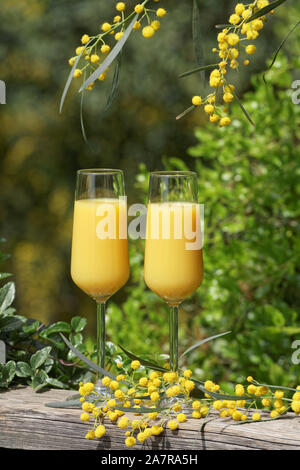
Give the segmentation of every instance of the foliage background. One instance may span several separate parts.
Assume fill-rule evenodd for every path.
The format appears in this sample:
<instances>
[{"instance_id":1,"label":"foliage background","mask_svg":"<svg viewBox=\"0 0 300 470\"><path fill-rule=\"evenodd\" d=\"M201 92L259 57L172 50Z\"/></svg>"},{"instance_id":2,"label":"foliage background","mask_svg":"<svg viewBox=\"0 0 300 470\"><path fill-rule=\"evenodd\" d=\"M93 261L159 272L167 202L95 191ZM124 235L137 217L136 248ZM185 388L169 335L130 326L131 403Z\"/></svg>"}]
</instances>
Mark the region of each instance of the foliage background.
<instances>
[{"instance_id":1,"label":"foliage background","mask_svg":"<svg viewBox=\"0 0 300 470\"><path fill-rule=\"evenodd\" d=\"M0 13L0 78L7 83L7 105L1 107L0 122L1 169L0 174L0 235L8 239L5 249L13 255L5 268L15 274L17 289L16 307L19 314L47 323L80 315L88 318L88 335L94 337L95 325L95 308L92 302L72 284L69 273L74 182L76 170L83 167L118 167L125 170L129 203L146 199L148 171L163 168L195 168L199 173L199 196L206 209L205 280L197 294L183 304L180 322L180 344L184 347L205 336L230 329L234 331L230 340L225 338L196 352L191 359L199 377L213 376L215 380L235 380L243 373L284 385L297 383L297 367L291 365L291 342L299 337L299 147L299 106L292 105L289 90L299 70L299 30L290 38L285 50L288 60L283 55L268 76L270 85L267 91L260 77L250 82L248 73L258 73L265 69L265 60L270 57L300 13L299 0L291 0L278 10L263 32L254 64L233 81L258 127L253 132L238 108L234 109L235 120L229 129L221 130L206 125L206 117L198 111L177 123L174 117L189 105L191 96L203 88L196 75L180 81L176 76L194 65L193 46L191 36L191 1L180 2L164 1L168 14L159 33L148 42L139 34L128 42L124 55L118 99L108 113L104 114L105 93L98 89L91 93L86 104L85 118L86 128L93 151L83 142L80 128L77 89L73 86L62 116L58 115L58 103L69 68L67 62L83 33L92 33L110 16L115 2L67 0L3 0ZM108 307L108 331L110 339L136 351L156 354L167 351L167 309L145 286L143 280L143 243L131 241L132 274L129 284L113 298ZM235 2L227 0L200 0L205 61L210 64L216 36L215 24L224 22Z\"/></svg>"}]
</instances>

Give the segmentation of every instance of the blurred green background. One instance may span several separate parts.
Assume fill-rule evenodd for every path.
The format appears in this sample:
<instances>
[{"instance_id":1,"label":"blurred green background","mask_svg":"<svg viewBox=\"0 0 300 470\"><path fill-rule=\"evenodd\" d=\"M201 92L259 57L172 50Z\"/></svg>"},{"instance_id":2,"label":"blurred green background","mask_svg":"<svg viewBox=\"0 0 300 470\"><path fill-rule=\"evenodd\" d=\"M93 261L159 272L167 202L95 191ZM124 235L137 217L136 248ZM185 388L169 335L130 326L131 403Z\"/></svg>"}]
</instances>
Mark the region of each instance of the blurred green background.
<instances>
[{"instance_id":1,"label":"blurred green background","mask_svg":"<svg viewBox=\"0 0 300 470\"><path fill-rule=\"evenodd\" d=\"M237 106L233 110L233 125L227 129L214 128L200 110L177 122L174 117L190 105L191 96L203 93L203 86L198 75L178 80L179 74L195 66L191 29L192 1L177 2L162 0L160 4L168 10L160 31L149 41L135 31L127 44L123 55L120 86L117 99L107 113L103 112L110 83L104 83L88 94L84 110L85 126L91 148L83 140L80 127L78 83L72 85L63 113L59 115L58 104L70 68L68 62L84 33L92 34L114 14L114 2L94 0L2 0L0 12L0 78L7 84L7 105L0 108L0 204L1 236L6 238L5 250L13 255L5 268L16 275L18 313L48 323L59 320L69 320L74 314L88 317L88 335L95 335L95 305L72 282L69 273L73 202L76 170L80 168L115 167L125 170L129 203L146 201L148 171L164 168L190 168L199 171L199 200L206 205L205 280L198 293L183 304L180 322L180 344L185 347L208 335L231 329L232 335L194 353L191 362L200 377L213 376L216 380L235 379L248 374L278 383L296 383L300 367L291 364L292 341L300 337L299 294L300 281L299 266L299 199L300 109L291 102L291 83L299 74L299 30L295 31L268 77L268 88L262 83L261 74L284 36L300 16L300 0L290 0L275 12L257 42L258 49L252 64L231 78L257 125L253 131ZM167 310L160 300L146 288L143 279L143 242L130 242L132 271L130 282L108 304L108 337L137 352L168 353L168 327ZM216 24L225 22L236 2L225 0L199 0L205 62L213 62L212 48L216 45Z\"/></svg>"}]
</instances>

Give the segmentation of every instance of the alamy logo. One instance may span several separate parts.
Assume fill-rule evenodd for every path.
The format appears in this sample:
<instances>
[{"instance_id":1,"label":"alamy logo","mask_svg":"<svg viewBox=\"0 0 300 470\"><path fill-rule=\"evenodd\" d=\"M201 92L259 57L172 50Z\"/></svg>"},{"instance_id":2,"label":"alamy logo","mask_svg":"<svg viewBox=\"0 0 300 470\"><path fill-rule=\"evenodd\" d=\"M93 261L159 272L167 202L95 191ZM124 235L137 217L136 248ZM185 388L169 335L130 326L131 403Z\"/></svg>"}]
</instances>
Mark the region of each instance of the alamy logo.
<instances>
[{"instance_id":1,"label":"alamy logo","mask_svg":"<svg viewBox=\"0 0 300 470\"><path fill-rule=\"evenodd\" d=\"M297 104L296 105L300 104L300 80L294 80L292 84L292 89L296 90L292 93L292 100L293 104Z\"/></svg>"},{"instance_id":2,"label":"alamy logo","mask_svg":"<svg viewBox=\"0 0 300 470\"><path fill-rule=\"evenodd\" d=\"M299 365L300 363L300 340L296 340L291 344L292 349L295 349L294 353L292 354L292 358L291 360L292 364L297 365Z\"/></svg>"},{"instance_id":3,"label":"alamy logo","mask_svg":"<svg viewBox=\"0 0 300 470\"><path fill-rule=\"evenodd\" d=\"M4 81L0 80L0 104L6 104L6 85Z\"/></svg>"}]
</instances>

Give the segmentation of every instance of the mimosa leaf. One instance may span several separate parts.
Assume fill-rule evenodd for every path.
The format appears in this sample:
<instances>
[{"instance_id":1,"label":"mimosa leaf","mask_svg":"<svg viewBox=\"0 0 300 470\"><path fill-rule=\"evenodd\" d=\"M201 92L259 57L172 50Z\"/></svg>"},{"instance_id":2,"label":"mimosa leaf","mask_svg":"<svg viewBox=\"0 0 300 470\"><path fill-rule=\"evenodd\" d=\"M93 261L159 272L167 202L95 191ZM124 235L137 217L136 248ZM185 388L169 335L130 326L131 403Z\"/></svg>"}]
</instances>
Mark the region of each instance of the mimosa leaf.
<instances>
[{"instance_id":1,"label":"mimosa leaf","mask_svg":"<svg viewBox=\"0 0 300 470\"><path fill-rule=\"evenodd\" d=\"M177 77L179 78L183 78L190 75L207 69L212 68L217 66L219 64L209 64L211 65L206 65L197 67L181 74Z\"/></svg>"},{"instance_id":2,"label":"mimosa leaf","mask_svg":"<svg viewBox=\"0 0 300 470\"><path fill-rule=\"evenodd\" d=\"M116 380L116 376L110 372L100 367L90 360L74 347L65 337L61 332L60 334L64 341L74 354L92 369L102 374L111 378L111 379ZM128 385L127 382L121 381L119 382Z\"/></svg>"},{"instance_id":3,"label":"mimosa leaf","mask_svg":"<svg viewBox=\"0 0 300 470\"><path fill-rule=\"evenodd\" d=\"M200 12L198 4L198 0L193 0L193 4L192 25L192 34L194 45L194 47L196 62L199 66L200 65L204 62L202 42ZM202 73L201 74L201 79L204 80L205 78L204 74ZM204 68L202 71L203 72Z\"/></svg>"},{"instance_id":4,"label":"mimosa leaf","mask_svg":"<svg viewBox=\"0 0 300 470\"><path fill-rule=\"evenodd\" d=\"M191 379L195 384L198 389L199 389L203 392L218 400L226 400L235 401L244 400L249 401L253 400L253 397L243 396L237 396L224 394L212 392L207 390L200 382L194 379Z\"/></svg>"},{"instance_id":5,"label":"mimosa leaf","mask_svg":"<svg viewBox=\"0 0 300 470\"><path fill-rule=\"evenodd\" d=\"M196 343L185 351L186 352L183 352L179 358L180 359L190 352L195 349L201 345L205 343L213 340L220 337L228 334L232 332L230 331L229 331L216 335L206 338Z\"/></svg>"},{"instance_id":6,"label":"mimosa leaf","mask_svg":"<svg viewBox=\"0 0 300 470\"><path fill-rule=\"evenodd\" d=\"M253 20L261 17L265 15L271 11L279 6L287 0L276 0L265 7L261 9L252 15L251 16L251 17L246 20L246 24L247 23Z\"/></svg>"},{"instance_id":7,"label":"mimosa leaf","mask_svg":"<svg viewBox=\"0 0 300 470\"><path fill-rule=\"evenodd\" d=\"M244 107L241 102L239 98L233 89L233 92L237 102L241 109L244 114L252 126L255 127L255 124L251 118L249 114Z\"/></svg>"},{"instance_id":8,"label":"mimosa leaf","mask_svg":"<svg viewBox=\"0 0 300 470\"><path fill-rule=\"evenodd\" d=\"M138 413L151 413L160 412L169 407L163 408L164 407L151 408L143 407L139 408L129 407L116 407L115 409L120 411Z\"/></svg>"},{"instance_id":9,"label":"mimosa leaf","mask_svg":"<svg viewBox=\"0 0 300 470\"><path fill-rule=\"evenodd\" d=\"M264 82L266 83L265 75L273 66L281 49L289 37L299 25L300 23L300 21L298 21L291 29L288 33L284 38L279 46L276 51L273 58L271 63L267 70L264 72L263 77Z\"/></svg>"},{"instance_id":10,"label":"mimosa leaf","mask_svg":"<svg viewBox=\"0 0 300 470\"><path fill-rule=\"evenodd\" d=\"M64 103L67 93L72 81L74 76L74 72L77 67L77 65L79 62L83 54L85 49L83 49L81 53L78 56L69 74L67 81L65 85L60 103L60 108L59 110L61 114L63 107ZM89 42L86 46L86 48L95 40L93 39L89 41Z\"/></svg>"},{"instance_id":11,"label":"mimosa leaf","mask_svg":"<svg viewBox=\"0 0 300 470\"><path fill-rule=\"evenodd\" d=\"M188 108L175 118L177 119L175 120L179 120L180 119L186 115L190 112L194 110L196 108L193 104L192 106Z\"/></svg>"},{"instance_id":12,"label":"mimosa leaf","mask_svg":"<svg viewBox=\"0 0 300 470\"><path fill-rule=\"evenodd\" d=\"M73 395L72 395L66 398L66 401L75 400L80 399L81 395L78 393Z\"/></svg>"},{"instance_id":13,"label":"mimosa leaf","mask_svg":"<svg viewBox=\"0 0 300 470\"><path fill-rule=\"evenodd\" d=\"M270 385L266 384L262 384L259 383L255 385L266 387L267 387L275 389L285 390L299 392L299 388L298 390L294 388L284 386Z\"/></svg>"},{"instance_id":14,"label":"mimosa leaf","mask_svg":"<svg viewBox=\"0 0 300 470\"><path fill-rule=\"evenodd\" d=\"M91 74L87 80L85 80L80 89L79 92L81 92L88 86L96 80L97 80L100 75L106 71L106 70L115 59L121 51L130 34L137 19L139 15L135 15L135 16L120 39L99 67Z\"/></svg>"},{"instance_id":15,"label":"mimosa leaf","mask_svg":"<svg viewBox=\"0 0 300 470\"><path fill-rule=\"evenodd\" d=\"M119 84L120 73L121 63L121 58L122 50L121 52L117 58L116 68L115 69L110 92L105 108L105 112L109 109L113 102L116 96L117 91Z\"/></svg>"},{"instance_id":16,"label":"mimosa leaf","mask_svg":"<svg viewBox=\"0 0 300 470\"><path fill-rule=\"evenodd\" d=\"M48 407L59 408L81 408L82 404L79 399L74 400L68 399L65 401L57 402L53 402L45 403L44 405Z\"/></svg>"},{"instance_id":17,"label":"mimosa leaf","mask_svg":"<svg viewBox=\"0 0 300 470\"><path fill-rule=\"evenodd\" d=\"M216 27L214 28L220 29L231 28L234 26L231 24L218 24L214 26Z\"/></svg>"},{"instance_id":18,"label":"mimosa leaf","mask_svg":"<svg viewBox=\"0 0 300 470\"><path fill-rule=\"evenodd\" d=\"M143 359L128 351L123 347L120 345L118 345L120 348L130 359L134 360L138 360L141 364L154 370L156 370L162 372L168 372L168 370L155 363L148 360Z\"/></svg>"},{"instance_id":19,"label":"mimosa leaf","mask_svg":"<svg viewBox=\"0 0 300 470\"><path fill-rule=\"evenodd\" d=\"M84 91L81 96L80 105L80 120L82 135L85 142L86 143L88 144L88 140L86 134L83 117L83 111L84 95Z\"/></svg>"}]
</instances>

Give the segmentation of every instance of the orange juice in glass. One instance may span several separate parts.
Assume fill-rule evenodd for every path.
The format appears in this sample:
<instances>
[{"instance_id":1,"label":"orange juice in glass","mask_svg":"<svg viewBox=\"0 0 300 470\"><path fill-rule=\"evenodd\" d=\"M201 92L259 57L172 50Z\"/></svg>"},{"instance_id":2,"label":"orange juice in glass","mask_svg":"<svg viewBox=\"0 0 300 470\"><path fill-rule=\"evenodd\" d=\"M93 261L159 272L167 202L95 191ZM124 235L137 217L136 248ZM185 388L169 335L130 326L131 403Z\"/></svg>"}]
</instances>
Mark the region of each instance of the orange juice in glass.
<instances>
[{"instance_id":1,"label":"orange juice in glass","mask_svg":"<svg viewBox=\"0 0 300 470\"><path fill-rule=\"evenodd\" d=\"M150 178L145 251L145 257L144 276L147 286L167 303L170 307L170 365L172 370L177 371L178 367L178 311L180 303L189 296L201 285L203 278L203 268L200 207L198 203L197 186L197 174L191 171L183 172L161 172L151 172Z\"/></svg>"},{"instance_id":2,"label":"orange juice in glass","mask_svg":"<svg viewBox=\"0 0 300 470\"><path fill-rule=\"evenodd\" d=\"M97 302L97 361L99 369L95 388L100 392L106 392L100 380L103 374L100 370L105 370L105 319L106 301L125 284L129 276L129 265L127 227L127 207L125 195L124 178L122 170L106 169L93 169L89 170L78 170L77 175L74 211L71 264L71 276L75 284Z\"/></svg>"}]
</instances>

